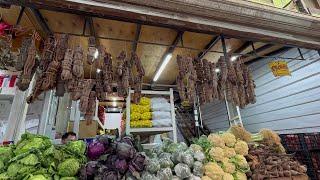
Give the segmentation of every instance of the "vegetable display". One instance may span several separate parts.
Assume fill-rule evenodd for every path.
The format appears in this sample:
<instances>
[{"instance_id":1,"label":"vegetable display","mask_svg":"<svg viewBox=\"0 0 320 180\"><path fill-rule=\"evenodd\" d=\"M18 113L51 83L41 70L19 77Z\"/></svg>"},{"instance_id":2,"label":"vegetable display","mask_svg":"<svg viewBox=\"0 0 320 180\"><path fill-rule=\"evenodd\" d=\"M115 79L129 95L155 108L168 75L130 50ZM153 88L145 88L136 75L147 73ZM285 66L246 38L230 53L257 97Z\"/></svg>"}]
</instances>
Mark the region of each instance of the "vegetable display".
<instances>
[{"instance_id":1,"label":"vegetable display","mask_svg":"<svg viewBox=\"0 0 320 180\"><path fill-rule=\"evenodd\" d=\"M146 161L146 166L145 170L142 174L142 179L150 180L150 178L162 180L185 179L196 180L200 179L203 175L203 163L205 159L205 156L200 146L194 144L189 147L183 142L179 143L173 143L170 139L165 139L163 145L154 149L150 151L147 151L148 157Z\"/></svg>"},{"instance_id":2,"label":"vegetable display","mask_svg":"<svg viewBox=\"0 0 320 180\"><path fill-rule=\"evenodd\" d=\"M124 137L118 141L114 141L110 139L106 136L101 136L88 145L87 155L90 161L81 167L80 180L89 180L93 179L98 180L119 180L123 178L130 179L136 179L141 177L140 173L144 170L144 165L146 157L141 153L137 152L134 146L135 145L131 137Z\"/></svg>"},{"instance_id":3,"label":"vegetable display","mask_svg":"<svg viewBox=\"0 0 320 180\"><path fill-rule=\"evenodd\" d=\"M205 155L204 173L203 180L213 180L240 179L247 179L245 173L249 171L250 169L245 157L244 156L248 154L248 147L247 143L239 139L233 134L229 132L222 132L224 133L211 134L207 137L202 135L199 139L194 140L195 145L191 147L198 149L203 149ZM239 176L244 175L245 176Z\"/></svg>"},{"instance_id":4,"label":"vegetable display","mask_svg":"<svg viewBox=\"0 0 320 180\"><path fill-rule=\"evenodd\" d=\"M22 135L21 140L15 145L4 147L0 147L0 179L31 180L42 180L53 179L57 180L70 179L70 180L75 179L79 171L81 164L86 163L86 158L84 155L86 148L84 141L73 141L61 146L54 146L48 137L26 133Z\"/></svg>"}]
</instances>

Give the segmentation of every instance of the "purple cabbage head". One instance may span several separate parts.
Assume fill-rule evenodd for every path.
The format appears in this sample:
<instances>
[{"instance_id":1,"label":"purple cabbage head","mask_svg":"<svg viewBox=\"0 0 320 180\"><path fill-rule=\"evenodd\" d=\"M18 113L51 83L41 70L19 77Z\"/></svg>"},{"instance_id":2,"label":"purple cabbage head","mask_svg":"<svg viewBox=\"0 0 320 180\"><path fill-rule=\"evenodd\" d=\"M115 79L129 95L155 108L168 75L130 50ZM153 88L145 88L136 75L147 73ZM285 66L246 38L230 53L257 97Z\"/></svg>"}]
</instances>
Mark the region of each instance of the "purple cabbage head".
<instances>
[{"instance_id":1,"label":"purple cabbage head","mask_svg":"<svg viewBox=\"0 0 320 180\"><path fill-rule=\"evenodd\" d=\"M97 159L102 155L104 154L106 149L105 150L105 146L101 143L97 141L93 141L95 142L90 143L88 147L87 154L88 158L92 160L96 160Z\"/></svg>"},{"instance_id":2,"label":"purple cabbage head","mask_svg":"<svg viewBox=\"0 0 320 180\"><path fill-rule=\"evenodd\" d=\"M117 155L108 155L107 160L106 158L105 165L110 169L115 169L115 165L117 160L119 159Z\"/></svg>"},{"instance_id":3,"label":"purple cabbage head","mask_svg":"<svg viewBox=\"0 0 320 180\"><path fill-rule=\"evenodd\" d=\"M126 161L127 160L122 159L124 160L117 159L115 163L115 167L121 174L125 174L128 169L128 165Z\"/></svg>"},{"instance_id":4,"label":"purple cabbage head","mask_svg":"<svg viewBox=\"0 0 320 180\"><path fill-rule=\"evenodd\" d=\"M132 142L134 142L132 137L128 136L126 136L122 138L121 141L123 143L125 143L133 147L134 145L134 143Z\"/></svg>"},{"instance_id":5,"label":"purple cabbage head","mask_svg":"<svg viewBox=\"0 0 320 180\"><path fill-rule=\"evenodd\" d=\"M81 168L80 173L80 179L82 180L86 180L93 179L98 170L101 165L98 161L90 161L88 162Z\"/></svg>"},{"instance_id":6,"label":"purple cabbage head","mask_svg":"<svg viewBox=\"0 0 320 180\"><path fill-rule=\"evenodd\" d=\"M124 159L129 160L127 159L132 159L136 153L136 152L135 148L125 143L117 143L116 147L116 151L119 157L119 159Z\"/></svg>"},{"instance_id":7,"label":"purple cabbage head","mask_svg":"<svg viewBox=\"0 0 320 180\"><path fill-rule=\"evenodd\" d=\"M107 135L102 135L98 137L98 141L103 144L104 144L105 147L108 147L110 145L111 141Z\"/></svg>"},{"instance_id":8,"label":"purple cabbage head","mask_svg":"<svg viewBox=\"0 0 320 180\"><path fill-rule=\"evenodd\" d=\"M134 168L134 170L140 172L144 170L145 165L145 161L146 157L142 154L141 153L137 153L134 158L134 159L131 160L130 164L130 168L131 172L133 169L131 168Z\"/></svg>"}]
</instances>

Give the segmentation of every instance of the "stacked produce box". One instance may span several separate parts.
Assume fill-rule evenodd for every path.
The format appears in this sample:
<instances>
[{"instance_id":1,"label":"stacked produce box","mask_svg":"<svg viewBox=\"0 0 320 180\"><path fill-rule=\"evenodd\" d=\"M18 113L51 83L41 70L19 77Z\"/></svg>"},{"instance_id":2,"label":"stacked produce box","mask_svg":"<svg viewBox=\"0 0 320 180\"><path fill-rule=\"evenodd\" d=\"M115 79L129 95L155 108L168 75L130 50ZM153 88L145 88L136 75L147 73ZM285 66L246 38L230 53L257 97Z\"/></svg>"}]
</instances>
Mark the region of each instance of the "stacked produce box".
<instances>
[{"instance_id":1,"label":"stacked produce box","mask_svg":"<svg viewBox=\"0 0 320 180\"><path fill-rule=\"evenodd\" d=\"M152 127L152 123L151 118L152 120L151 105L151 101L150 99L146 97L142 97L140 100L139 104L131 104L130 111L130 127L133 128L145 128Z\"/></svg>"}]
</instances>

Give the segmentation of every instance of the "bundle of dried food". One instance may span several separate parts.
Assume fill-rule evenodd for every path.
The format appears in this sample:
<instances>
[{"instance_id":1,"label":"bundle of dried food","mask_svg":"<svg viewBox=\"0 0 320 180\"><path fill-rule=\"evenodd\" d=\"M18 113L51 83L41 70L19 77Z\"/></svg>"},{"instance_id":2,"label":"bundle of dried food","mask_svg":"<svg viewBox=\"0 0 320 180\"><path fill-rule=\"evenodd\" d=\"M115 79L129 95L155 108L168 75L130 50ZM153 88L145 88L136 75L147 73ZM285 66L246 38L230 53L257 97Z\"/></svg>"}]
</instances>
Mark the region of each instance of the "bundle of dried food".
<instances>
[{"instance_id":1,"label":"bundle of dried food","mask_svg":"<svg viewBox=\"0 0 320 180\"><path fill-rule=\"evenodd\" d=\"M306 174L307 168L294 159L294 155L284 154L280 154L272 147L268 145L258 144L249 144L249 153L246 157L250 166L251 172L247 174L248 176L254 180L267 179L287 178L294 179L308 179L308 176Z\"/></svg>"},{"instance_id":2,"label":"bundle of dried food","mask_svg":"<svg viewBox=\"0 0 320 180\"><path fill-rule=\"evenodd\" d=\"M26 58L22 73L21 74L17 83L18 88L22 91L23 91L27 90L37 67L36 63L36 51L37 53L35 42L35 38L33 35L30 46L28 49L28 51L27 58Z\"/></svg>"},{"instance_id":3,"label":"bundle of dried food","mask_svg":"<svg viewBox=\"0 0 320 180\"><path fill-rule=\"evenodd\" d=\"M197 74L195 68L193 64L193 58L189 57L183 57L179 55L177 57L178 68L179 70L179 74L177 77L177 82L179 94L183 104L190 105L192 105L195 99L196 93L196 88Z\"/></svg>"}]
</instances>

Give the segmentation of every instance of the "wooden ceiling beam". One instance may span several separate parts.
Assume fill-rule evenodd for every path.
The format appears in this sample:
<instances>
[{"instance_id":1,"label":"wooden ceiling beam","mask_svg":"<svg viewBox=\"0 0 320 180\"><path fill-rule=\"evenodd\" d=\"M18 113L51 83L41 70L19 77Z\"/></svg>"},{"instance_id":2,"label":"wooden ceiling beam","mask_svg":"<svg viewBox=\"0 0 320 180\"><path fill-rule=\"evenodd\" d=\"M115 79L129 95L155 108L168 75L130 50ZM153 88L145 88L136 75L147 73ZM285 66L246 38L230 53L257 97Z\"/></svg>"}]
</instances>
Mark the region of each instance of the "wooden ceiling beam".
<instances>
[{"instance_id":1,"label":"wooden ceiling beam","mask_svg":"<svg viewBox=\"0 0 320 180\"><path fill-rule=\"evenodd\" d=\"M137 26L135 34L135 38L133 42L132 43L132 51L135 52L136 52L139 39L140 39L141 28L141 24L137 24Z\"/></svg>"},{"instance_id":2,"label":"wooden ceiling beam","mask_svg":"<svg viewBox=\"0 0 320 180\"><path fill-rule=\"evenodd\" d=\"M260 53L274 46L273 44L265 44L267 45L263 45L262 47L255 49L254 49L250 52L242 56L247 57L248 57L259 54Z\"/></svg>"},{"instance_id":3,"label":"wooden ceiling beam","mask_svg":"<svg viewBox=\"0 0 320 180\"><path fill-rule=\"evenodd\" d=\"M291 47L283 47L281 48L276 50L269 53L262 55L265 56L274 56L287 51L293 48ZM244 63L248 63L248 62L252 63L261 59L266 58L264 57L258 57L256 58L255 58L251 60L245 60Z\"/></svg>"},{"instance_id":4,"label":"wooden ceiling beam","mask_svg":"<svg viewBox=\"0 0 320 180\"><path fill-rule=\"evenodd\" d=\"M238 48L232 51L232 53L239 54L237 53L241 53L250 46L251 46L252 42L251 41L247 41L244 43Z\"/></svg>"},{"instance_id":5,"label":"wooden ceiling beam","mask_svg":"<svg viewBox=\"0 0 320 180\"><path fill-rule=\"evenodd\" d=\"M87 25L89 26L89 30L90 36L92 36L96 37L96 34L94 26L92 17L88 16L85 16L85 20Z\"/></svg>"},{"instance_id":6,"label":"wooden ceiling beam","mask_svg":"<svg viewBox=\"0 0 320 180\"><path fill-rule=\"evenodd\" d=\"M53 34L53 33L46 22L45 18L44 18L39 10L34 8L29 8L34 16L38 24L40 25L41 29L45 34L45 36L48 36Z\"/></svg>"},{"instance_id":7,"label":"wooden ceiling beam","mask_svg":"<svg viewBox=\"0 0 320 180\"><path fill-rule=\"evenodd\" d=\"M211 49L213 47L217 44L218 41L219 43L220 37L221 36L217 36L213 37L211 41L205 46L204 51L199 53L196 59L197 61L202 59Z\"/></svg>"},{"instance_id":8,"label":"wooden ceiling beam","mask_svg":"<svg viewBox=\"0 0 320 180\"><path fill-rule=\"evenodd\" d=\"M19 25L21 21L22 17L24 13L25 7L22 6L19 13L16 23L16 25Z\"/></svg>"}]
</instances>

